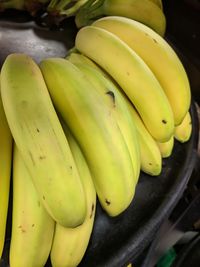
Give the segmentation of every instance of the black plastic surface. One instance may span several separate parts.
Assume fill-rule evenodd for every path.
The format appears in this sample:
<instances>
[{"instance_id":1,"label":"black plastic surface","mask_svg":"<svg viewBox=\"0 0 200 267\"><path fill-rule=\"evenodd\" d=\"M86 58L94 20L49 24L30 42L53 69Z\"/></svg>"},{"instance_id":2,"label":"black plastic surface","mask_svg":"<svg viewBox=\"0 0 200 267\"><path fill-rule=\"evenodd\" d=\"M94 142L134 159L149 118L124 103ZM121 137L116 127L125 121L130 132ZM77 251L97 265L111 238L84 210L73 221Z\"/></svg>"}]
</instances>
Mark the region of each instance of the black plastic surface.
<instances>
[{"instance_id":1,"label":"black plastic surface","mask_svg":"<svg viewBox=\"0 0 200 267\"><path fill-rule=\"evenodd\" d=\"M198 140L198 121L195 107L193 103L191 111L193 126L193 131L192 136L189 142L182 144L175 142L173 153L170 158L163 160L163 166L161 175L157 177L152 177L145 174L141 173L135 196L133 201L129 208L122 214L115 218L108 217L98 204L93 232L85 257L80 265L82 267L119 267L124 266L131 261L133 262L150 243L161 224L168 216L180 198L185 188L194 167ZM15 16L13 21L3 18L0 19L0 64L2 64L5 58L9 53L18 52L23 52L29 54L38 62L43 58L48 57L57 56L61 57L65 56L68 50L73 47L76 30L72 21L67 21L62 30L48 30L35 24L29 17L20 15L19 17ZM0 267L7 267L6 262L8 258L11 221L11 216L9 216L5 250L4 251L4 263L0 263ZM50 262L46 266L51 267Z\"/></svg>"},{"instance_id":2,"label":"black plastic surface","mask_svg":"<svg viewBox=\"0 0 200 267\"><path fill-rule=\"evenodd\" d=\"M176 258L171 267L199 267L200 265L200 235L199 235L193 239L189 244L186 244L178 254Z\"/></svg>"}]
</instances>

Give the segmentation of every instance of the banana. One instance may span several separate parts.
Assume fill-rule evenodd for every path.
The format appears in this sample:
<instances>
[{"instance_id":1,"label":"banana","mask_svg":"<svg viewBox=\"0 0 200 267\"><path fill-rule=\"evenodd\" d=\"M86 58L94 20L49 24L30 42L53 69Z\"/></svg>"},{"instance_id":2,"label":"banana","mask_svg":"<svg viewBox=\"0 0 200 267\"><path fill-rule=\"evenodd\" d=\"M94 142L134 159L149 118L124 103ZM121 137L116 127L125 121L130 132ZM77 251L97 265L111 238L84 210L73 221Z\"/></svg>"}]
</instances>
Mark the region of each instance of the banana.
<instances>
[{"instance_id":1,"label":"banana","mask_svg":"<svg viewBox=\"0 0 200 267\"><path fill-rule=\"evenodd\" d=\"M80 10L76 15L75 20L77 27L81 28L80 27L88 25L93 19L93 21L97 18L107 16L120 16L127 17L134 20L138 21L148 26L162 36L164 36L166 28L166 19L164 14L160 8L156 4L149 0L125 0L127 1L121 0L101 0L99 1L91 1L80 9Z\"/></svg>"},{"instance_id":2,"label":"banana","mask_svg":"<svg viewBox=\"0 0 200 267\"><path fill-rule=\"evenodd\" d=\"M116 119L125 141L129 151L132 162L134 173L135 171L134 179L131 179L130 183L130 187L135 186L138 180L140 172L140 154L136 129L125 101L123 98L123 96L117 87L101 73L96 68L91 66L92 62L86 65L86 61L91 61L81 54L76 54L76 59L74 59L73 55L68 57L68 60L74 64L83 72L86 77L93 85L93 90L97 90L104 97L105 101L110 108L110 111Z\"/></svg>"},{"instance_id":3,"label":"banana","mask_svg":"<svg viewBox=\"0 0 200 267\"><path fill-rule=\"evenodd\" d=\"M162 11L163 9L163 7L162 0L149 0L158 6Z\"/></svg>"},{"instance_id":4,"label":"banana","mask_svg":"<svg viewBox=\"0 0 200 267\"><path fill-rule=\"evenodd\" d=\"M160 83L168 99L173 111L174 117L175 125L179 125L182 121L186 114L190 106L191 98L190 86L187 75L183 66L180 60L175 52L165 40L152 30L148 27L136 21L131 20L131 19L114 16L112 17L108 17L97 20L93 25L96 27L99 27L108 31L116 35L122 40L142 58L152 71Z\"/></svg>"},{"instance_id":5,"label":"banana","mask_svg":"<svg viewBox=\"0 0 200 267\"><path fill-rule=\"evenodd\" d=\"M156 143L156 142L147 130L144 124L139 115L133 106L127 98L126 102L133 120L137 129L139 138L139 142L141 157L141 170L146 173L152 176L156 176L160 174L162 169L162 161L161 154Z\"/></svg>"},{"instance_id":6,"label":"banana","mask_svg":"<svg viewBox=\"0 0 200 267\"><path fill-rule=\"evenodd\" d=\"M174 130L174 122L171 107L159 83L151 71L141 58L119 38L113 34L103 29L93 26L86 26L78 31L75 42L76 48L82 53L87 56L98 64L112 76L129 98L136 108L143 120L145 125L153 137L158 141L163 142L169 140Z\"/></svg>"},{"instance_id":7,"label":"banana","mask_svg":"<svg viewBox=\"0 0 200 267\"><path fill-rule=\"evenodd\" d=\"M150 175L155 176L160 174L162 167L162 161L160 152L157 146L155 141L149 133L145 127L141 119L131 103L127 99L124 95L120 95L120 88L115 85L111 82L108 82L109 76L98 66L92 61L88 58L81 54L73 52L68 55L67 59L73 63L81 69L88 78L93 79L94 84L99 91L104 91L105 99L107 95L106 92L106 88L110 88L115 94L115 101L119 98L123 105L124 100L125 102L129 110L128 114L125 107L121 113L127 114L127 116L121 120L122 124L124 124L124 119L128 122L127 117L132 117L128 119L130 126L133 121L138 134L137 138L132 136L133 141L136 138L139 145L141 166L140 166L142 171ZM131 147L131 145L128 145L130 151L135 151ZM103 79L99 77L102 75L106 77ZM107 102L113 106L112 102ZM96 70L94 71L90 70L91 68ZM136 163L135 159L132 161ZM122 101L121 98L125 98ZM119 111L115 109L113 111ZM124 135L124 136L126 140L126 135ZM97 71L99 72L97 76ZM99 83L97 82L99 79Z\"/></svg>"},{"instance_id":8,"label":"banana","mask_svg":"<svg viewBox=\"0 0 200 267\"><path fill-rule=\"evenodd\" d=\"M12 223L11 241L9 254L10 264L11 267L43 267L48 259L52 243L54 231L55 222L46 211L41 202L34 186L30 175L15 144L14 148L13 171L13 200Z\"/></svg>"},{"instance_id":9,"label":"banana","mask_svg":"<svg viewBox=\"0 0 200 267\"><path fill-rule=\"evenodd\" d=\"M96 205L96 193L92 179L91 174L86 161L82 152L76 141L63 122L63 127L67 138L78 169L85 193L86 194L87 210L86 218L82 225L75 228L65 228L56 223L56 227L52 246L51 253L51 261L53 267L67 267L78 266L84 255L89 242L93 227Z\"/></svg>"},{"instance_id":10,"label":"banana","mask_svg":"<svg viewBox=\"0 0 200 267\"><path fill-rule=\"evenodd\" d=\"M68 143L52 103L40 69L30 57L22 54L11 54L6 59L3 65L1 75L1 87L2 99L6 115L13 137L25 163L29 171L40 198L40 200L54 220L64 226L70 227L74 227L80 224L84 221L86 212L86 203L83 189L77 169Z\"/></svg>"},{"instance_id":11,"label":"banana","mask_svg":"<svg viewBox=\"0 0 200 267\"><path fill-rule=\"evenodd\" d=\"M133 198L136 186L129 188L129 180L134 178L134 173L130 155L122 134L116 121L105 102L102 96L97 91L92 90L93 86L86 78L82 72L74 65L66 59L56 58L51 58L41 61L40 66L55 107L64 119L72 133L77 140L85 156L92 175L98 197L103 208L110 216L115 216L119 214L128 207Z\"/></svg>"},{"instance_id":12,"label":"banana","mask_svg":"<svg viewBox=\"0 0 200 267\"><path fill-rule=\"evenodd\" d=\"M1 147L0 156L0 258L1 258L3 250L5 238L6 225L8 208L9 197L10 187L11 165L12 165L12 138L10 130L8 126L7 122L2 103L1 96L0 97L0 149Z\"/></svg>"},{"instance_id":13,"label":"banana","mask_svg":"<svg viewBox=\"0 0 200 267\"><path fill-rule=\"evenodd\" d=\"M175 130L174 135L175 139L182 143L187 142L189 140L192 133L192 122L190 112L188 111L185 116L185 117L182 122L181 124L176 127L175 126Z\"/></svg>"},{"instance_id":14,"label":"banana","mask_svg":"<svg viewBox=\"0 0 200 267\"><path fill-rule=\"evenodd\" d=\"M170 156L171 156L173 150L174 144L174 136L172 136L168 141L163 143L157 142L158 147L160 151L162 158L166 158Z\"/></svg>"}]
</instances>

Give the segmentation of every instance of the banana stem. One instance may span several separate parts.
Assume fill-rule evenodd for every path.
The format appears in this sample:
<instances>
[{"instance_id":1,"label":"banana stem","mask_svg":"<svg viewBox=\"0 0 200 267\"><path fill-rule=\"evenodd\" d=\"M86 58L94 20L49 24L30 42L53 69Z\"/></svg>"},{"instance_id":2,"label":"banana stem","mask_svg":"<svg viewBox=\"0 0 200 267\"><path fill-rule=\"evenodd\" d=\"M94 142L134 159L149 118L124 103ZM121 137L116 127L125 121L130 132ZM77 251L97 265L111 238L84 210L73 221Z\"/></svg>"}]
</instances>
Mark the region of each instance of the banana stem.
<instances>
[{"instance_id":1,"label":"banana stem","mask_svg":"<svg viewBox=\"0 0 200 267\"><path fill-rule=\"evenodd\" d=\"M59 13L64 10L64 9L69 7L69 8L75 4L73 3L78 1L72 0L63 0L59 1L59 2L56 6L56 10L61 11Z\"/></svg>"},{"instance_id":2,"label":"banana stem","mask_svg":"<svg viewBox=\"0 0 200 267\"><path fill-rule=\"evenodd\" d=\"M57 4L58 4L59 0L51 0L49 4L47 9L50 10L54 9Z\"/></svg>"},{"instance_id":3,"label":"banana stem","mask_svg":"<svg viewBox=\"0 0 200 267\"><path fill-rule=\"evenodd\" d=\"M71 8L66 9L66 6L63 11L60 12L61 15L66 15L67 17L75 15L80 9L82 6L88 2L88 0L81 0L77 1Z\"/></svg>"},{"instance_id":4,"label":"banana stem","mask_svg":"<svg viewBox=\"0 0 200 267\"><path fill-rule=\"evenodd\" d=\"M95 19L100 17L104 15L104 4L106 0L101 0L95 1L89 0L87 4L82 7L76 15L75 19L76 25L79 28L89 24Z\"/></svg>"}]
</instances>

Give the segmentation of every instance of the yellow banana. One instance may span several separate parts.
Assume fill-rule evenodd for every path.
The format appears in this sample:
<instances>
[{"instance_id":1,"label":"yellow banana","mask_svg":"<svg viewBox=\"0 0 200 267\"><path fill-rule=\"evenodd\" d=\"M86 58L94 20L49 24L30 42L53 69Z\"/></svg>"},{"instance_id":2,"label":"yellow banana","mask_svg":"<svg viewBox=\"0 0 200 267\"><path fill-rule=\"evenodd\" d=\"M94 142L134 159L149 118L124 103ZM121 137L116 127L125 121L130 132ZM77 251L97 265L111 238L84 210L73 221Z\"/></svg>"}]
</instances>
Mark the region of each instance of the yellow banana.
<instances>
[{"instance_id":1,"label":"yellow banana","mask_svg":"<svg viewBox=\"0 0 200 267\"><path fill-rule=\"evenodd\" d=\"M161 9L156 4L149 0L125 0L127 1L121 0L101 0L94 3L92 3L90 7L87 3L84 9L84 6L77 14L75 20L77 26L80 27L87 25L96 19L96 18L108 16L120 16L127 17L134 20L138 21L148 26L154 30L163 37L166 29L166 21L165 16Z\"/></svg>"},{"instance_id":2,"label":"yellow banana","mask_svg":"<svg viewBox=\"0 0 200 267\"><path fill-rule=\"evenodd\" d=\"M182 143L187 142L189 140L192 133L192 122L190 113L189 110L186 114L186 115L181 124L176 127L175 128L174 136L176 140L177 140Z\"/></svg>"},{"instance_id":3,"label":"yellow banana","mask_svg":"<svg viewBox=\"0 0 200 267\"><path fill-rule=\"evenodd\" d=\"M0 258L1 258L3 250L5 238L6 225L8 208L9 197L10 187L11 165L12 165L12 137L7 122L5 115L4 110L2 103L1 96L0 97L0 150L0 203Z\"/></svg>"},{"instance_id":4,"label":"yellow banana","mask_svg":"<svg viewBox=\"0 0 200 267\"><path fill-rule=\"evenodd\" d=\"M106 105L102 96L96 91L92 89L93 85L87 80L82 72L74 65L66 59L56 58L44 59L40 64L41 69L56 109L60 112L72 133L77 140L85 156L92 174L93 179L98 197L102 206L110 216L116 216L126 209L129 205L134 195L135 187L129 187L129 180L134 178L134 173L132 164L128 149L124 140L121 132L115 119L110 112L110 108Z\"/></svg>"},{"instance_id":5,"label":"yellow banana","mask_svg":"<svg viewBox=\"0 0 200 267\"><path fill-rule=\"evenodd\" d=\"M54 221L47 212L43 206L39 198L29 173L17 148L15 144L14 148L13 171L13 201L12 226L10 252L9 258L10 258L10 267L43 267L45 264L49 256L53 238L55 222Z\"/></svg>"},{"instance_id":6,"label":"yellow banana","mask_svg":"<svg viewBox=\"0 0 200 267\"><path fill-rule=\"evenodd\" d=\"M115 100L122 100L114 107L116 108L112 110L115 112L126 114L121 120L122 125L120 125L122 128L125 123L124 119L128 122L130 126L133 122L138 133L137 139L133 134L132 136L132 143L135 138L138 143L140 152L141 170L146 173L152 175L159 175L161 171L162 165L161 155L155 141L149 133L145 127L141 119L131 103L127 99L124 95L121 95L119 91L121 89L116 86L111 82L108 81L109 76L103 70L87 57L81 54L75 53L70 53L70 55L66 58L79 67L92 82L93 79L94 84L98 90L104 94L105 98L107 97L106 88L113 91L115 94ZM122 108L123 105L124 107L123 100L120 99L123 98L129 110L127 115L127 108ZM131 139L128 145L130 151L134 151L131 145ZM112 101L108 101L112 99L107 99L108 103L113 107ZM133 156L133 162L137 165L137 159L136 161ZM121 110L116 109L117 106L119 109L119 104L121 104ZM126 139L127 135L125 133L124 138ZM91 68L96 70L91 72ZM102 75L106 77L103 80ZM100 72L97 76L97 71Z\"/></svg>"},{"instance_id":7,"label":"yellow banana","mask_svg":"<svg viewBox=\"0 0 200 267\"><path fill-rule=\"evenodd\" d=\"M157 142L157 144L159 148L162 158L166 158L170 156L171 156L173 150L174 144L174 136L173 136L166 142L162 142L164 143Z\"/></svg>"},{"instance_id":8,"label":"yellow banana","mask_svg":"<svg viewBox=\"0 0 200 267\"><path fill-rule=\"evenodd\" d=\"M81 29L80 29L76 36L75 45L78 50L93 60L111 75L124 91L132 102L136 108L143 120L145 125L153 137L158 141L163 142L169 140L174 130L174 122L171 107L159 83L151 71L141 58L127 45L115 35L103 29L93 26L87 26Z\"/></svg>"},{"instance_id":9,"label":"yellow banana","mask_svg":"<svg viewBox=\"0 0 200 267\"><path fill-rule=\"evenodd\" d=\"M130 187L135 186L138 180L140 172L140 154L137 134L136 129L125 101L123 98L123 96L117 87L101 73L99 71L97 68L92 66L92 62L87 64L86 65L86 61L90 61L89 59L80 54L76 54L76 60L73 55L68 57L68 60L74 64L83 72L86 77L93 85L93 90L97 90L104 97L105 101L110 108L110 111L116 119L123 136L128 148L132 162L133 168L135 175L130 181Z\"/></svg>"},{"instance_id":10,"label":"yellow banana","mask_svg":"<svg viewBox=\"0 0 200 267\"><path fill-rule=\"evenodd\" d=\"M139 115L131 103L127 99L127 104L129 108L130 112L130 113L135 124L136 128L138 132L140 149L141 157L141 170L146 173L153 176L159 175L161 171L162 167L162 160L161 155L155 140L153 138L147 130L144 124Z\"/></svg>"},{"instance_id":11,"label":"yellow banana","mask_svg":"<svg viewBox=\"0 0 200 267\"><path fill-rule=\"evenodd\" d=\"M175 52L165 40L160 36L148 27L136 21L131 20L131 19L114 16L112 17L106 17L98 20L92 24L96 27L99 27L108 31L116 35L122 40L142 58L152 71L160 83L168 99L173 111L174 117L175 125L179 125L185 116L190 106L191 96L190 87L187 75L183 66L180 60Z\"/></svg>"},{"instance_id":12,"label":"yellow banana","mask_svg":"<svg viewBox=\"0 0 200 267\"><path fill-rule=\"evenodd\" d=\"M95 214L96 202L96 193L90 172L83 154L74 138L67 128L65 124L62 124L67 138L78 169L85 193L86 194L87 210L86 218L82 225L75 228L67 228L63 227L58 224L56 226L51 253L51 261L53 267L73 267L78 266L84 255L89 242L93 226Z\"/></svg>"},{"instance_id":13,"label":"yellow banana","mask_svg":"<svg viewBox=\"0 0 200 267\"><path fill-rule=\"evenodd\" d=\"M52 103L41 72L39 68L33 60L28 56L21 54L11 54L6 59L2 67L1 80L1 90L3 103L6 115L13 137L33 180L41 201L44 205L52 217L63 226L74 227L82 223L84 220L86 212L86 206L84 192L76 166L67 141Z\"/></svg>"}]
</instances>

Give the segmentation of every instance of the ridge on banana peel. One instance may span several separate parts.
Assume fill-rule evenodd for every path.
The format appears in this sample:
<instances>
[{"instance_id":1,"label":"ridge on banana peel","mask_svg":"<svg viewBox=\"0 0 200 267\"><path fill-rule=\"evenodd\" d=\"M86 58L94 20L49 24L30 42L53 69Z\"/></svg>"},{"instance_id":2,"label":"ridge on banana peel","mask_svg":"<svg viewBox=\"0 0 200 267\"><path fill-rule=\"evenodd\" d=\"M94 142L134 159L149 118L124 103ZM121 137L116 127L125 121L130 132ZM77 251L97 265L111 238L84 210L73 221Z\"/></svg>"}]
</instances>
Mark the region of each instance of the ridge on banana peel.
<instances>
[{"instance_id":1,"label":"ridge on banana peel","mask_svg":"<svg viewBox=\"0 0 200 267\"><path fill-rule=\"evenodd\" d=\"M156 140L162 142L169 140L174 131L174 122L172 110L167 98L163 90L158 81L152 72L142 59L125 43L119 38L105 29L93 26L86 26L78 31L75 42L75 46L77 50L91 59L103 68L119 85L134 105L141 117L147 129ZM119 61L119 65L115 63Z\"/></svg>"},{"instance_id":2,"label":"ridge on banana peel","mask_svg":"<svg viewBox=\"0 0 200 267\"><path fill-rule=\"evenodd\" d=\"M93 227L95 215L96 205L96 193L92 179L91 174L89 169L85 158L79 146L74 137L73 137L65 123L62 120L62 125L67 138L78 169L83 186L85 194L86 194L87 212L85 220L82 225L74 228L67 228L57 224L56 225L54 237L50 255L52 264L53 267L63 267L78 266L84 255L89 242Z\"/></svg>"},{"instance_id":3,"label":"ridge on banana peel","mask_svg":"<svg viewBox=\"0 0 200 267\"><path fill-rule=\"evenodd\" d=\"M86 3L77 13L75 17L75 21L78 28L85 26L90 24L98 18L108 16L120 16L127 17L134 20L139 21L144 24L148 26L157 32L162 36L164 36L166 28L166 19L164 14L161 8L152 1L148 0L125 0L127 1L121 0L100 0L96 1L92 0Z\"/></svg>"},{"instance_id":4,"label":"ridge on banana peel","mask_svg":"<svg viewBox=\"0 0 200 267\"><path fill-rule=\"evenodd\" d=\"M14 148L13 171L13 196L12 219L12 227L9 257L10 267L43 267L47 261L51 248L53 238L55 222L54 221L43 206L39 198L29 173L15 144Z\"/></svg>"},{"instance_id":5,"label":"ridge on banana peel","mask_svg":"<svg viewBox=\"0 0 200 267\"><path fill-rule=\"evenodd\" d=\"M93 23L94 27L99 27L108 31L116 35L122 40L143 59L155 75L162 87L168 99L173 111L175 125L179 125L185 116L190 106L191 98L190 86L186 72L182 63L173 49L165 40L150 28L136 21L126 18L114 16L102 18Z\"/></svg>"},{"instance_id":6,"label":"ridge on banana peel","mask_svg":"<svg viewBox=\"0 0 200 267\"><path fill-rule=\"evenodd\" d=\"M37 65L30 57L23 54L11 54L6 59L3 65L1 73L1 94L5 112L11 132L22 157L29 171L41 201L51 216L63 226L74 227L81 224L85 220L86 209L85 196L78 172L69 145L62 128L53 105L40 69Z\"/></svg>"},{"instance_id":7,"label":"ridge on banana peel","mask_svg":"<svg viewBox=\"0 0 200 267\"><path fill-rule=\"evenodd\" d=\"M68 60L78 67L82 71L85 76L93 85L93 90L97 90L101 94L105 100L105 102L110 108L110 112L112 112L114 117L115 117L123 136L129 151L132 162L133 168L135 174L133 179L131 179L130 183L130 187L135 186L138 180L140 172L140 154L138 141L138 137L135 126L131 117L127 106L122 94L116 86L108 79L96 68L92 67L92 63L86 64L87 57L85 59L83 55L76 54L76 60L73 55L68 56Z\"/></svg>"},{"instance_id":8,"label":"ridge on banana peel","mask_svg":"<svg viewBox=\"0 0 200 267\"><path fill-rule=\"evenodd\" d=\"M173 150L174 144L174 136L173 136L166 142L162 142L164 143L158 142L157 143L157 144L159 148L162 158L166 158L171 156Z\"/></svg>"},{"instance_id":9,"label":"ridge on banana peel","mask_svg":"<svg viewBox=\"0 0 200 267\"><path fill-rule=\"evenodd\" d=\"M188 111L185 116L181 124L175 127L175 130L174 135L175 139L182 143L187 142L189 140L192 133L192 121L190 113L190 111Z\"/></svg>"},{"instance_id":10,"label":"ridge on banana peel","mask_svg":"<svg viewBox=\"0 0 200 267\"><path fill-rule=\"evenodd\" d=\"M102 207L111 216L116 216L125 210L130 204L133 198L135 191L135 187L129 187L129 182L134 176L133 168L129 152L121 132L114 117L112 115L109 108L105 103L103 97L96 91L92 89L93 85L89 82L78 68L66 59L58 58L49 58L41 61L40 66L53 102L57 110L61 115L79 144L82 151L85 156L92 175L96 191Z\"/></svg>"},{"instance_id":11,"label":"ridge on banana peel","mask_svg":"<svg viewBox=\"0 0 200 267\"><path fill-rule=\"evenodd\" d=\"M0 96L0 149L0 202L0 260L1 258L4 246L6 229L7 216L10 191L11 165L12 167L12 136L8 125L3 106L1 97L1 93ZM1 79L1 74L0 77Z\"/></svg>"}]
</instances>

